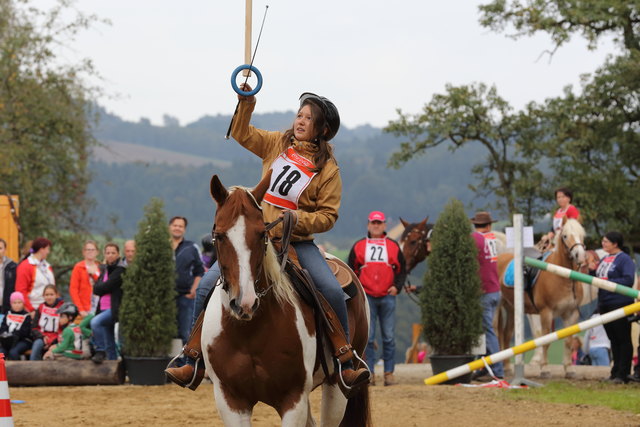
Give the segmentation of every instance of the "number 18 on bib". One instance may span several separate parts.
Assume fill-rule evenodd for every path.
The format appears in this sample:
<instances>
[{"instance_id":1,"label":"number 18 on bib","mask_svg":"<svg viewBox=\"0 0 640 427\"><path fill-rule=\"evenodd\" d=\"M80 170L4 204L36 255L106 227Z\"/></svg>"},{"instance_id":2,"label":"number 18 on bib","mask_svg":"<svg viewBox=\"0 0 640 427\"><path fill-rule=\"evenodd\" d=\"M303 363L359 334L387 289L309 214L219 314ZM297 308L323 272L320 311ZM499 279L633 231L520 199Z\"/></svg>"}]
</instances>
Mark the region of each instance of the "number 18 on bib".
<instances>
[{"instance_id":1,"label":"number 18 on bib","mask_svg":"<svg viewBox=\"0 0 640 427\"><path fill-rule=\"evenodd\" d=\"M310 171L315 167L312 162L297 153L291 146L271 164L272 173L270 186L264 197L264 201L275 206L292 210L296 210L298 206L299 197L317 173Z\"/></svg>"}]
</instances>

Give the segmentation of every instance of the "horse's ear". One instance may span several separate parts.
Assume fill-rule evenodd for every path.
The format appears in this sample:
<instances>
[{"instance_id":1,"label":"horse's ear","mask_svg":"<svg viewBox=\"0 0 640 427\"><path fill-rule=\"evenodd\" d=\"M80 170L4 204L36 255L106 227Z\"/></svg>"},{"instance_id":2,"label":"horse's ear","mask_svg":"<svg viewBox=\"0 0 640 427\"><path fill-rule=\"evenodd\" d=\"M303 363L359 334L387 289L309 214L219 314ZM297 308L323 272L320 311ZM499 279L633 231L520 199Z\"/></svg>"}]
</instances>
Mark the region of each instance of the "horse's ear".
<instances>
[{"instance_id":1,"label":"horse's ear","mask_svg":"<svg viewBox=\"0 0 640 427\"><path fill-rule=\"evenodd\" d=\"M251 192L254 197L259 204L261 203L264 196L270 184L273 170L271 168L265 175L262 179Z\"/></svg>"},{"instance_id":2,"label":"horse's ear","mask_svg":"<svg viewBox=\"0 0 640 427\"><path fill-rule=\"evenodd\" d=\"M422 225L423 224L426 226L428 222L429 218L429 216L428 216L422 221Z\"/></svg>"},{"instance_id":3,"label":"horse's ear","mask_svg":"<svg viewBox=\"0 0 640 427\"><path fill-rule=\"evenodd\" d=\"M404 218L399 217L400 220L404 227L406 228L411 224L403 219Z\"/></svg>"},{"instance_id":4,"label":"horse's ear","mask_svg":"<svg viewBox=\"0 0 640 427\"><path fill-rule=\"evenodd\" d=\"M226 200L229 194L227 190L221 182L217 175L213 175L210 182L210 193L212 197L220 207Z\"/></svg>"}]
</instances>

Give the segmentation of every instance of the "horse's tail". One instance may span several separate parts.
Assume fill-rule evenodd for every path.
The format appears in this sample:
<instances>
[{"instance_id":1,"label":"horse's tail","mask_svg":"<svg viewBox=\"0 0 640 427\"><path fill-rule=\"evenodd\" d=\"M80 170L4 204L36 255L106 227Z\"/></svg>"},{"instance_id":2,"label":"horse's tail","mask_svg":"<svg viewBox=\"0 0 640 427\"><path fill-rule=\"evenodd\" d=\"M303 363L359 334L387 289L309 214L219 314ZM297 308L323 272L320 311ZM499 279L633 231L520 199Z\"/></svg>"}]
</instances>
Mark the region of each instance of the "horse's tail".
<instances>
[{"instance_id":1,"label":"horse's tail","mask_svg":"<svg viewBox=\"0 0 640 427\"><path fill-rule=\"evenodd\" d=\"M371 417L369 401L369 386L367 385L360 390L356 395L348 399L346 409L342 420L339 427L363 426L364 427L371 426Z\"/></svg>"}]
</instances>

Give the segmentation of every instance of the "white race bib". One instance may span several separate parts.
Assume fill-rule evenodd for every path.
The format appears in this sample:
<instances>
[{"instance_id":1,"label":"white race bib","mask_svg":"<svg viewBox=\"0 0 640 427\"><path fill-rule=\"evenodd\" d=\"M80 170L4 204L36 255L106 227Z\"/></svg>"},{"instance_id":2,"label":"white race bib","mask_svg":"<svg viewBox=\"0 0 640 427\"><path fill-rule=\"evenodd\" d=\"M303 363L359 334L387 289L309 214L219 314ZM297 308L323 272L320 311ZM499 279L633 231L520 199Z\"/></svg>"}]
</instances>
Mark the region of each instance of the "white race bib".
<instances>
[{"instance_id":1,"label":"white race bib","mask_svg":"<svg viewBox=\"0 0 640 427\"><path fill-rule=\"evenodd\" d=\"M554 215L553 220L553 229L556 233L560 230L562 229L562 221L566 214L566 211L562 211L561 209L558 209Z\"/></svg>"},{"instance_id":2,"label":"white race bib","mask_svg":"<svg viewBox=\"0 0 640 427\"><path fill-rule=\"evenodd\" d=\"M600 262L596 271L596 277L604 279L608 279L608 273L612 266L615 259L618 254L612 255L607 256Z\"/></svg>"},{"instance_id":3,"label":"white race bib","mask_svg":"<svg viewBox=\"0 0 640 427\"><path fill-rule=\"evenodd\" d=\"M10 313L6 314L7 320L8 332L12 334L21 327L27 315L27 314L22 315Z\"/></svg>"},{"instance_id":4,"label":"white race bib","mask_svg":"<svg viewBox=\"0 0 640 427\"><path fill-rule=\"evenodd\" d=\"M43 306L41 314L39 320L38 325L41 331L46 332L58 332L59 324L59 319L60 315L57 313L57 309L49 307Z\"/></svg>"},{"instance_id":5,"label":"white race bib","mask_svg":"<svg viewBox=\"0 0 640 427\"><path fill-rule=\"evenodd\" d=\"M482 235L485 237L485 250L489 255L489 259L493 262L497 262L498 250L498 243L493 233L491 232Z\"/></svg>"},{"instance_id":6,"label":"white race bib","mask_svg":"<svg viewBox=\"0 0 640 427\"><path fill-rule=\"evenodd\" d=\"M291 147L271 164L272 173L270 186L263 200L268 203L277 207L295 210L298 208L298 201L301 194L307 187L316 174L310 170L314 168L313 163L299 154Z\"/></svg>"},{"instance_id":7,"label":"white race bib","mask_svg":"<svg viewBox=\"0 0 640 427\"><path fill-rule=\"evenodd\" d=\"M365 254L365 263L383 263L388 264L388 255L386 243L386 239L367 239L367 242Z\"/></svg>"}]
</instances>

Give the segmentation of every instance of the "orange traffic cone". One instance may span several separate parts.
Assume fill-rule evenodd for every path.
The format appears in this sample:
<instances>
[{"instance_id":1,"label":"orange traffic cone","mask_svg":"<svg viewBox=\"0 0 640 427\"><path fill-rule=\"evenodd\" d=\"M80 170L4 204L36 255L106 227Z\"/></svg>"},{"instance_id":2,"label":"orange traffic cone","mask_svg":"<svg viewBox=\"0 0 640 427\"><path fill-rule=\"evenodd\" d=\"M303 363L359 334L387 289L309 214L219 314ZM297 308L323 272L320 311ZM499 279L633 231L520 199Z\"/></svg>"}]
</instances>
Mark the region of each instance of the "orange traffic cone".
<instances>
[{"instance_id":1,"label":"orange traffic cone","mask_svg":"<svg viewBox=\"0 0 640 427\"><path fill-rule=\"evenodd\" d=\"M3 353L0 353L0 427L12 427L14 426L11 409L8 384L7 379L5 362Z\"/></svg>"}]
</instances>

